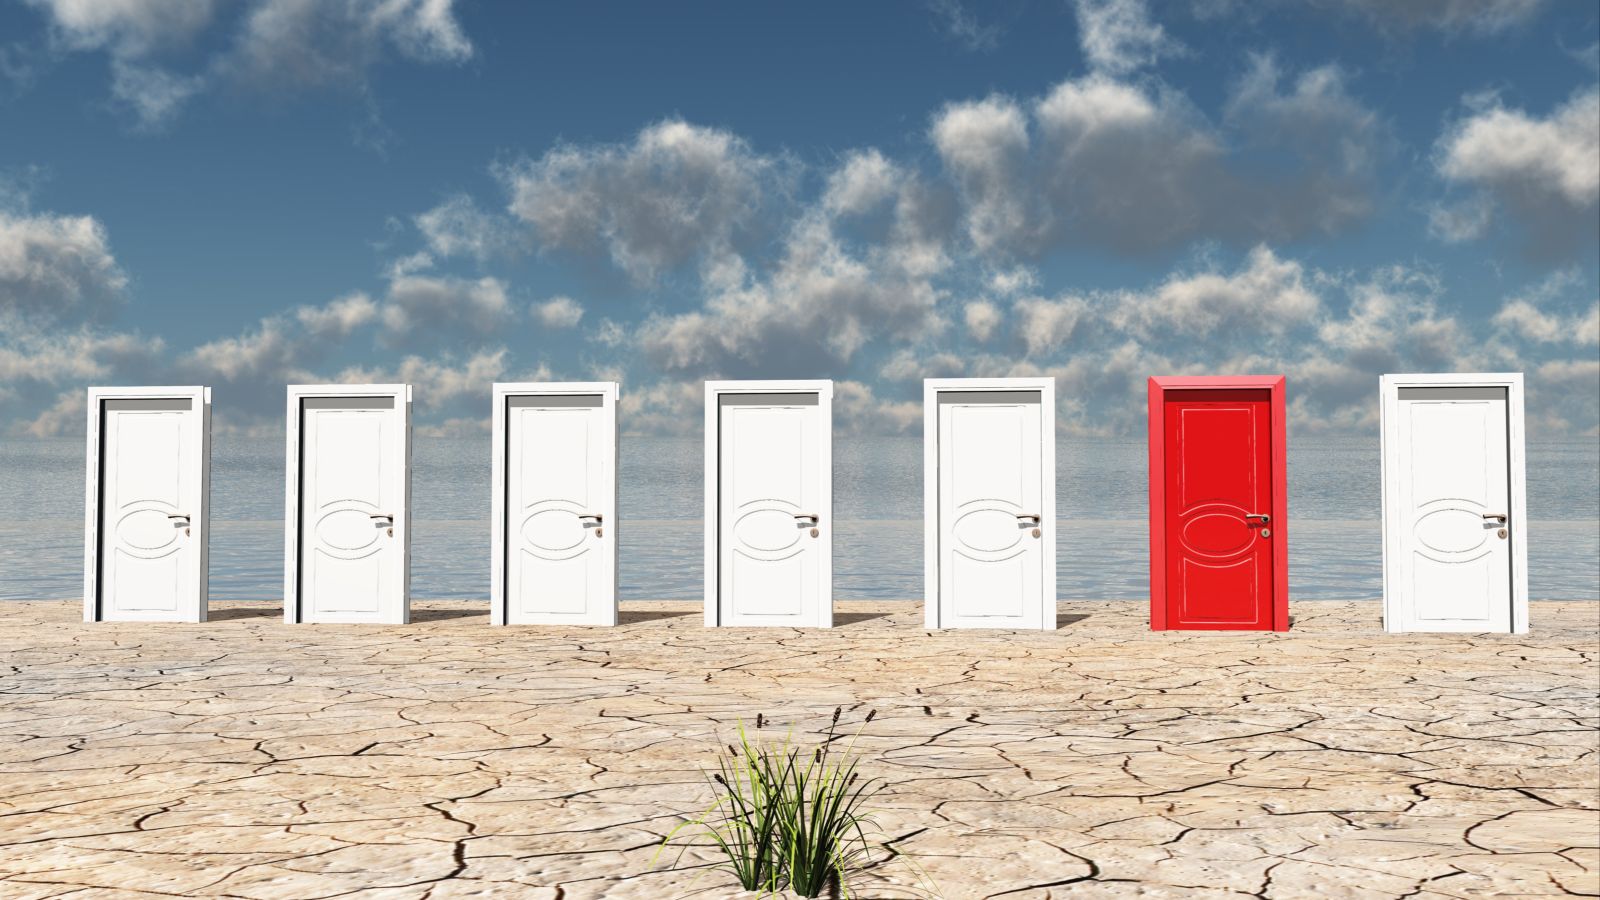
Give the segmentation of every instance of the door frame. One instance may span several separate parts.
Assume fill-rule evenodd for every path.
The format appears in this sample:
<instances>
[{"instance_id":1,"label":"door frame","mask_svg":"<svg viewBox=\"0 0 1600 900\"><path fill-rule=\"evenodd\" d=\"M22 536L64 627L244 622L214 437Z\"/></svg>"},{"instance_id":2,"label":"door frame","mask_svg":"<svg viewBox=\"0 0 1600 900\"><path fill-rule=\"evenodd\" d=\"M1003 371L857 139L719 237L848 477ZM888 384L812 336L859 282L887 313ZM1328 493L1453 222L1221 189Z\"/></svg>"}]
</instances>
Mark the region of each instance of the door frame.
<instances>
[{"instance_id":1,"label":"door frame","mask_svg":"<svg viewBox=\"0 0 1600 900\"><path fill-rule=\"evenodd\" d=\"M408 384L322 384L322 385L287 385L285 495L284 619L288 625L303 622L298 586L300 544L299 540L301 447L300 421L303 401L307 399L350 397L392 397L400 415L404 438L402 449L401 520L395 525L400 531L402 624L408 624L410 616L411 549L412 387Z\"/></svg>"},{"instance_id":2,"label":"door frame","mask_svg":"<svg viewBox=\"0 0 1600 900\"><path fill-rule=\"evenodd\" d=\"M1272 525L1275 538L1272 549L1274 570L1271 631L1289 630L1288 601L1288 508L1286 466L1286 377L1282 375L1264 376L1150 376L1147 383L1149 471L1148 475L1151 603L1150 618L1152 631L1167 630L1165 483L1165 405L1168 394L1194 390L1268 390L1270 395L1271 434L1270 461L1273 471Z\"/></svg>"},{"instance_id":3,"label":"door frame","mask_svg":"<svg viewBox=\"0 0 1600 900\"><path fill-rule=\"evenodd\" d=\"M508 599L506 592L507 543L506 538L506 498L508 449L506 411L508 401L514 397L599 395L612 420L611 498L601 511L604 518L604 527L612 538L605 551L610 552L613 578L607 625L617 625L619 591L617 510L619 481L620 432L616 412L620 391L619 382L541 382L493 383L492 388L491 434L492 438L491 493L491 580L490 585L491 625L506 625L509 618Z\"/></svg>"},{"instance_id":4,"label":"door frame","mask_svg":"<svg viewBox=\"0 0 1600 900\"><path fill-rule=\"evenodd\" d=\"M206 386L134 386L126 387L92 386L87 389L87 405L84 555L84 600L83 621L88 622L104 621L100 605L99 558L103 452L101 429L103 406L106 400L137 399L189 399L192 411L199 413L200 424L189 443L200 464L199 508L190 525L191 530L198 531L199 544L196 608L182 611L175 621L204 622L208 616L209 590L209 523L211 388Z\"/></svg>"},{"instance_id":5,"label":"door frame","mask_svg":"<svg viewBox=\"0 0 1600 900\"><path fill-rule=\"evenodd\" d=\"M821 538L824 543L818 574L818 588L822 595L816 621L806 627L831 628L833 624L832 569L833 537L837 523L833 519L832 488L832 410L833 380L745 380L705 382L704 435L704 620L707 627L720 627L719 555L720 513L720 399L723 395L771 393L815 393L818 397L818 407L821 418L817 463L824 490L817 504L824 523Z\"/></svg>"},{"instance_id":6,"label":"door frame","mask_svg":"<svg viewBox=\"0 0 1600 900\"><path fill-rule=\"evenodd\" d=\"M924 534L925 580L924 615L926 629L940 629L942 612L940 592L939 445L938 395L945 392L1039 391L1041 395L1040 413L1042 521L1053 537L1045 549L1041 579L1041 630L1056 630L1057 563L1055 551L1057 547L1055 439L1055 377L1018 377L1014 378L941 378L924 380Z\"/></svg>"},{"instance_id":7,"label":"door frame","mask_svg":"<svg viewBox=\"0 0 1600 900\"><path fill-rule=\"evenodd\" d=\"M1394 633L1406 632L1402 611L1404 587L1395 566L1390 565L1391 556L1397 556L1402 511L1392 506L1390 498L1397 496L1399 472L1397 435L1391 433L1398 420L1399 389L1410 387L1463 387L1504 388L1507 392L1507 461L1509 480L1509 521L1507 527L1511 544L1511 633L1527 633L1529 629L1527 570L1524 394L1522 373L1424 373L1420 374L1381 374L1379 381L1380 415L1380 458L1382 511L1383 605L1384 631Z\"/></svg>"}]
</instances>

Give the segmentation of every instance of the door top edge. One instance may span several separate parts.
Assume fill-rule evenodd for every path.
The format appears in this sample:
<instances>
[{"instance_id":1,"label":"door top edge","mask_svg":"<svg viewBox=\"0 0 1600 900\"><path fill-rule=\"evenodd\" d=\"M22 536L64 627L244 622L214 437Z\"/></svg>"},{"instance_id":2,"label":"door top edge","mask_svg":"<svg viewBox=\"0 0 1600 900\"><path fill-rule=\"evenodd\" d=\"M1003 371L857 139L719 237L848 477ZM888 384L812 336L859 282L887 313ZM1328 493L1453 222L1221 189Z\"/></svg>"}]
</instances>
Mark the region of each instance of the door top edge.
<instances>
[{"instance_id":1,"label":"door top edge","mask_svg":"<svg viewBox=\"0 0 1600 900\"><path fill-rule=\"evenodd\" d=\"M492 384L492 394L499 396L553 394L590 393L605 394L614 398L620 393L620 382L614 381L580 382L555 382L496 382Z\"/></svg>"},{"instance_id":2,"label":"door top edge","mask_svg":"<svg viewBox=\"0 0 1600 900\"><path fill-rule=\"evenodd\" d=\"M756 392L765 393L789 391L800 392L816 392L831 397L834 382L830 379L816 379L812 380L734 380L708 381L704 382L707 394L724 393Z\"/></svg>"},{"instance_id":3,"label":"door top edge","mask_svg":"<svg viewBox=\"0 0 1600 900\"><path fill-rule=\"evenodd\" d=\"M927 378L923 380L925 388L937 391L948 390L1007 390L1020 388L1040 390L1056 386L1056 380L1053 376L1040 377L992 378Z\"/></svg>"}]
</instances>

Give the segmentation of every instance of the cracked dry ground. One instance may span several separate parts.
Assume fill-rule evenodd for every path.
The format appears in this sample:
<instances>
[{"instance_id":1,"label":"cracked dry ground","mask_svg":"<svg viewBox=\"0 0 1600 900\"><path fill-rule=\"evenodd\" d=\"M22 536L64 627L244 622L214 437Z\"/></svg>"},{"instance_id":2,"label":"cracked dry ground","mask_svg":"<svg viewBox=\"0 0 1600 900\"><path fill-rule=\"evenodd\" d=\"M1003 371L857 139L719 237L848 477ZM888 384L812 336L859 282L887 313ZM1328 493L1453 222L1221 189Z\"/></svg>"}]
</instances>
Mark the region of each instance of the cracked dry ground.
<instances>
[{"instance_id":1,"label":"cracked dry ground","mask_svg":"<svg viewBox=\"0 0 1600 900\"><path fill-rule=\"evenodd\" d=\"M1063 603L1058 633L924 632L919 604L842 603L835 631L704 629L697 604L629 603L617 629L490 628L482 604L420 602L412 626L283 626L276 605L216 604L209 625L82 625L75 603L0 603L0 640L8 666L0 701L0 897L222 896L255 898L504 896L538 898L736 896L725 873L665 869L673 854L654 859L660 837L709 797L700 772L741 721L776 720L766 733L820 731L837 705L851 723L878 709L856 746L890 786L877 806L893 857L856 883L861 896L907 896L920 867L946 897L1442 897L1597 894L1597 604L1535 603L1531 636L1382 635L1376 603L1296 603L1290 634L1149 633L1142 603ZM682 866L710 858L690 848Z\"/></svg>"}]
</instances>

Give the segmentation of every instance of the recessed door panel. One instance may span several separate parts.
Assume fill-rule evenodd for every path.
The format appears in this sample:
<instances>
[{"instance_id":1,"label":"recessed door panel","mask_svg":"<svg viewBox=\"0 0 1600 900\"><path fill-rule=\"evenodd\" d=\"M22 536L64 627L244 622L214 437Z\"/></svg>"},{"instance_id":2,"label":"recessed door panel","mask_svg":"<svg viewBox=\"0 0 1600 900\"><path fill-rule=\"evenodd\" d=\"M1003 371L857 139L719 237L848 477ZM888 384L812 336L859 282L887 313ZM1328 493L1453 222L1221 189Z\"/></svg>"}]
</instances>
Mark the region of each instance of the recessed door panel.
<instances>
[{"instance_id":1,"label":"recessed door panel","mask_svg":"<svg viewBox=\"0 0 1600 900\"><path fill-rule=\"evenodd\" d=\"M722 394L717 397L717 544L716 586L719 624L739 626L813 626L821 623L823 608L829 602L823 564L831 546L826 532L833 524L822 519L831 486L819 461L831 427L824 420L819 394L811 391L754 394Z\"/></svg>"},{"instance_id":2,"label":"recessed door panel","mask_svg":"<svg viewBox=\"0 0 1600 900\"><path fill-rule=\"evenodd\" d=\"M937 395L938 527L938 598L940 627L1042 628L1045 603L1041 593L1055 586L1044 584L1045 556L1054 543L1044 536L1055 523L1044 521L1044 489L1050 481L1043 469L1041 435L1051 435L1040 390L939 391Z\"/></svg>"},{"instance_id":3,"label":"recessed door panel","mask_svg":"<svg viewBox=\"0 0 1600 900\"><path fill-rule=\"evenodd\" d=\"M615 425L614 408L601 394L564 395L530 394L505 398L506 542L510 559L506 574L507 622L513 624L614 624L616 614L615 569L616 524L611 517L614 506Z\"/></svg>"},{"instance_id":4,"label":"recessed door panel","mask_svg":"<svg viewBox=\"0 0 1600 900\"><path fill-rule=\"evenodd\" d=\"M1398 389L1392 439L1398 456L1393 501L1399 505L1398 556L1391 562L1401 568L1401 583L1410 588L1400 607L1405 631L1511 631L1511 545L1507 523L1511 508L1508 450L1508 396L1504 387L1439 386Z\"/></svg>"},{"instance_id":5,"label":"recessed door panel","mask_svg":"<svg viewBox=\"0 0 1600 900\"><path fill-rule=\"evenodd\" d=\"M203 505L204 460L197 457L199 430L204 427L203 411L188 397L157 398L101 399L99 429L101 470L98 499L98 618L105 620L193 621L205 618L200 597L204 556Z\"/></svg>"},{"instance_id":6,"label":"recessed door panel","mask_svg":"<svg viewBox=\"0 0 1600 900\"><path fill-rule=\"evenodd\" d=\"M404 571L406 448L405 419L394 397L380 396L305 397L300 401L299 586L300 621L307 622L404 622L407 618Z\"/></svg>"},{"instance_id":7,"label":"recessed door panel","mask_svg":"<svg viewBox=\"0 0 1600 900\"><path fill-rule=\"evenodd\" d=\"M1269 391L1245 389L1173 390L1164 402L1164 509L1166 589L1167 627L1205 629L1267 629L1273 627L1273 528L1282 524L1269 521L1274 507L1271 399Z\"/></svg>"}]
</instances>

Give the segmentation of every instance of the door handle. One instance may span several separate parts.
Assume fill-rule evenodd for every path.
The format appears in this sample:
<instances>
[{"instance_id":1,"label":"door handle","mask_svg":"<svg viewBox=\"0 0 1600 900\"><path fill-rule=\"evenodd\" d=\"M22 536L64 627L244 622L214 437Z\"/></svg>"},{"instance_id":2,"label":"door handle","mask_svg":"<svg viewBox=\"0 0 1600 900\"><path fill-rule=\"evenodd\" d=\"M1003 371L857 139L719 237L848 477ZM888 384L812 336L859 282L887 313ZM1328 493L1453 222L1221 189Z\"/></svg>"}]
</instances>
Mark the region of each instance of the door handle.
<instances>
[{"instance_id":1,"label":"door handle","mask_svg":"<svg viewBox=\"0 0 1600 900\"><path fill-rule=\"evenodd\" d=\"M797 520L809 520L811 525L814 527L820 524L820 518L819 514L807 513L794 514L793 518Z\"/></svg>"},{"instance_id":2,"label":"door handle","mask_svg":"<svg viewBox=\"0 0 1600 900\"><path fill-rule=\"evenodd\" d=\"M1482 515L1482 519L1487 521L1492 520L1501 525L1507 524L1507 515L1502 513L1492 514L1486 514L1488 513Z\"/></svg>"},{"instance_id":3,"label":"door handle","mask_svg":"<svg viewBox=\"0 0 1600 900\"><path fill-rule=\"evenodd\" d=\"M603 514L579 514L580 520L592 520L595 525L595 537L603 537L604 532L603 525Z\"/></svg>"},{"instance_id":4,"label":"door handle","mask_svg":"<svg viewBox=\"0 0 1600 900\"><path fill-rule=\"evenodd\" d=\"M167 518L171 521L182 520L186 537L191 534L191 516L188 514L181 513L179 514L167 514Z\"/></svg>"},{"instance_id":5,"label":"door handle","mask_svg":"<svg viewBox=\"0 0 1600 900\"><path fill-rule=\"evenodd\" d=\"M1026 513L1024 514L1017 514L1016 517L1019 520L1030 520L1034 526L1038 526L1042 524L1042 518L1041 514L1036 514Z\"/></svg>"},{"instance_id":6,"label":"door handle","mask_svg":"<svg viewBox=\"0 0 1600 900\"><path fill-rule=\"evenodd\" d=\"M394 515L386 513L378 513L376 514L369 514L369 520L387 520L387 535L392 537L394 532Z\"/></svg>"},{"instance_id":7,"label":"door handle","mask_svg":"<svg viewBox=\"0 0 1600 900\"><path fill-rule=\"evenodd\" d=\"M1251 513L1243 515L1247 521L1251 519L1259 519L1262 525L1266 525L1270 523L1270 516L1266 514Z\"/></svg>"}]
</instances>

